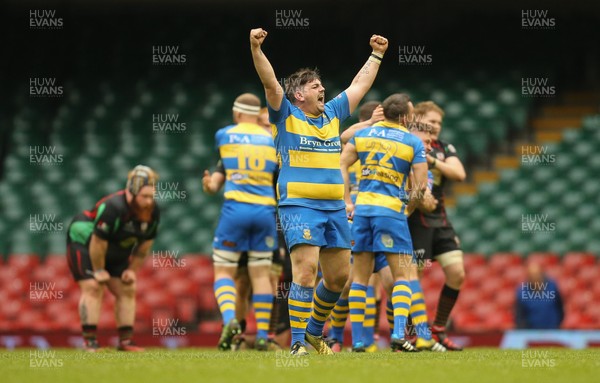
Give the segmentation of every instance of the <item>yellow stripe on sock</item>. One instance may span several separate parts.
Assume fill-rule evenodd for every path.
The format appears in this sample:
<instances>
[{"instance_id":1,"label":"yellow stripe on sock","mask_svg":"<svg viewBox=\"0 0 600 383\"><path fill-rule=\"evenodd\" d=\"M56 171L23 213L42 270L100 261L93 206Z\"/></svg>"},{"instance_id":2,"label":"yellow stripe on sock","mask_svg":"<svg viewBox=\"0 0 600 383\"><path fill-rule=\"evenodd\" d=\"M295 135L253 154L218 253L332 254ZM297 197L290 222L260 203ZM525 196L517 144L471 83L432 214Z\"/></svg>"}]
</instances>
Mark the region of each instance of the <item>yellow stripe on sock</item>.
<instances>
[{"instance_id":1,"label":"yellow stripe on sock","mask_svg":"<svg viewBox=\"0 0 600 383\"><path fill-rule=\"evenodd\" d=\"M312 302L304 302L296 300L290 299L288 301L288 305L291 306L295 306L305 308L312 308Z\"/></svg>"},{"instance_id":2,"label":"yellow stripe on sock","mask_svg":"<svg viewBox=\"0 0 600 383\"><path fill-rule=\"evenodd\" d=\"M290 321L290 326L293 328L298 328L305 329L307 326L308 322L302 322L291 320Z\"/></svg>"}]
</instances>

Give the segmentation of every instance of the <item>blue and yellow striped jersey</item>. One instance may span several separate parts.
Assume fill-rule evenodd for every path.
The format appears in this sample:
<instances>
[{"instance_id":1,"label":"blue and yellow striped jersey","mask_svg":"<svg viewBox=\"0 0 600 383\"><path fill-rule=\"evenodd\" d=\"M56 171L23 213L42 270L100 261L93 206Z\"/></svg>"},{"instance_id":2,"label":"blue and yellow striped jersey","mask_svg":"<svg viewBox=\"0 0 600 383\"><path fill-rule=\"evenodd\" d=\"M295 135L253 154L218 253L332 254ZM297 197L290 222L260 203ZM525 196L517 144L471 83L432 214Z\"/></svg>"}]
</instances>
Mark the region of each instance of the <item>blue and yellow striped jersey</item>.
<instances>
[{"instance_id":1,"label":"blue and yellow striped jersey","mask_svg":"<svg viewBox=\"0 0 600 383\"><path fill-rule=\"evenodd\" d=\"M406 202L403 198L408 180L412 164L426 162L426 155L424 145L419 138L409 133L407 129L400 125L383 121L357 132L349 142L355 146L361 165L361 176L359 186L359 191L356 202L355 215L362 216L375 216L406 217Z\"/></svg>"},{"instance_id":2,"label":"blue and yellow striped jersey","mask_svg":"<svg viewBox=\"0 0 600 383\"><path fill-rule=\"evenodd\" d=\"M247 123L240 123L236 125L231 125L221 129L215 134L215 139L225 170L226 179L224 196L226 200L232 200L244 203L275 206L276 205L273 186L273 175L277 168L277 158L273 140L270 134L257 124Z\"/></svg>"},{"instance_id":3,"label":"blue and yellow striped jersey","mask_svg":"<svg viewBox=\"0 0 600 383\"><path fill-rule=\"evenodd\" d=\"M349 175L350 185L351 199L354 204L356 203L356 198L358 194L360 178L360 173L361 169L360 162L359 160L349 167Z\"/></svg>"},{"instance_id":4,"label":"blue and yellow striped jersey","mask_svg":"<svg viewBox=\"0 0 600 383\"><path fill-rule=\"evenodd\" d=\"M347 95L343 92L334 99L326 103L322 114L318 116L308 115L284 97L279 110L275 112L269 105L269 118L272 125L280 170L277 186L279 206L292 205L303 206L321 210L337 210L345 208L344 197L344 186L340 168L341 141L339 136L340 124L350 116Z\"/></svg>"}]
</instances>

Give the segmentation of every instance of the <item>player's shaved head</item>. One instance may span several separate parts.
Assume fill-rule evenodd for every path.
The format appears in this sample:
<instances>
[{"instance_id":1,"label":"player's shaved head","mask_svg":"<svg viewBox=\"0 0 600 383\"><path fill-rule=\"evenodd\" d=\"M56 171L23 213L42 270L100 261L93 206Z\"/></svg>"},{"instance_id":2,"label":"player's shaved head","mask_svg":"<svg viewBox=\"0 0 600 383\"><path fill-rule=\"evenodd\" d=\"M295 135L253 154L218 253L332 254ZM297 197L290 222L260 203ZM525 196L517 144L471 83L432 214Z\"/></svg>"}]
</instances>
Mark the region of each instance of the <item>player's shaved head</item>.
<instances>
[{"instance_id":1,"label":"player's shaved head","mask_svg":"<svg viewBox=\"0 0 600 383\"><path fill-rule=\"evenodd\" d=\"M360 122L365 121L371 118L373 112L381 102L379 101L368 101L363 104L359 109L359 115L358 117Z\"/></svg>"},{"instance_id":2,"label":"player's shaved head","mask_svg":"<svg viewBox=\"0 0 600 383\"><path fill-rule=\"evenodd\" d=\"M440 107L432 101L425 101L419 103L415 105L414 112L417 115L424 115L429 112L433 111L440 114L441 117L444 117L444 112L441 107Z\"/></svg>"},{"instance_id":3,"label":"player's shaved head","mask_svg":"<svg viewBox=\"0 0 600 383\"><path fill-rule=\"evenodd\" d=\"M285 94L289 101L293 103L296 101L295 96L295 92L303 89L306 84L313 81L318 80L320 81L320 75L317 69L301 68L284 80Z\"/></svg>"},{"instance_id":4,"label":"player's shaved head","mask_svg":"<svg viewBox=\"0 0 600 383\"><path fill-rule=\"evenodd\" d=\"M383 111L385 119L396 122L400 121L401 117L405 117L409 115L412 108L412 104L408 95L403 93L396 93L386 98L382 103Z\"/></svg>"}]
</instances>

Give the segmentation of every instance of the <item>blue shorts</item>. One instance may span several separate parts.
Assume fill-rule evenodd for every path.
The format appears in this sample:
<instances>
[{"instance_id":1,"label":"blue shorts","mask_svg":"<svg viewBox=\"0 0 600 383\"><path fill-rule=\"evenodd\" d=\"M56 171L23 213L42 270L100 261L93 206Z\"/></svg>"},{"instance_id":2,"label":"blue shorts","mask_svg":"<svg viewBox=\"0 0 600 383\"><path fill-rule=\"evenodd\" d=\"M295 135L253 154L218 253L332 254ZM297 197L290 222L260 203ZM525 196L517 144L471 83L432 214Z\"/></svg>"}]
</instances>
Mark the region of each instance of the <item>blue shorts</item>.
<instances>
[{"instance_id":1,"label":"blue shorts","mask_svg":"<svg viewBox=\"0 0 600 383\"><path fill-rule=\"evenodd\" d=\"M224 203L219 221L213 242L213 248L217 249L237 252L248 251L272 251L278 248L277 238L275 208L274 206L248 204L229 200Z\"/></svg>"},{"instance_id":2,"label":"blue shorts","mask_svg":"<svg viewBox=\"0 0 600 383\"><path fill-rule=\"evenodd\" d=\"M384 268L389 266L386 255L382 252L380 252L375 254L374 265L373 273L377 273L378 272ZM353 264L353 255L351 258L351 264Z\"/></svg>"},{"instance_id":3,"label":"blue shorts","mask_svg":"<svg viewBox=\"0 0 600 383\"><path fill-rule=\"evenodd\" d=\"M279 206L279 215L281 228L283 232L286 243L290 251L295 245L304 244L318 246L322 248L351 248L350 229L348 223L345 209L335 210L331 211L325 210L318 210L300 206Z\"/></svg>"},{"instance_id":4,"label":"blue shorts","mask_svg":"<svg viewBox=\"0 0 600 383\"><path fill-rule=\"evenodd\" d=\"M406 254L413 255L412 242L408 226L407 220L383 216L373 217L355 216L353 220L352 231L352 235L354 239L354 245L352 249L354 253L362 252Z\"/></svg>"}]
</instances>

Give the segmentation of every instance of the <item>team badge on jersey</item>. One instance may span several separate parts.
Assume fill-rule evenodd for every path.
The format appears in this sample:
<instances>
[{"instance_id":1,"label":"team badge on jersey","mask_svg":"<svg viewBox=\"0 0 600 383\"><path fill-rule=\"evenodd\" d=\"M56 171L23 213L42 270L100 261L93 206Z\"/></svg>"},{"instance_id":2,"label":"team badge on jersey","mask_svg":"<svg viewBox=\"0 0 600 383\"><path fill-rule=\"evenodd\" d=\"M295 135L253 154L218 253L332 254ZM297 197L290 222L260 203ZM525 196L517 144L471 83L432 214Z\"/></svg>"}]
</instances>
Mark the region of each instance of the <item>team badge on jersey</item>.
<instances>
[{"instance_id":1,"label":"team badge on jersey","mask_svg":"<svg viewBox=\"0 0 600 383\"><path fill-rule=\"evenodd\" d=\"M393 238L388 234L383 234L381 238L383 245L387 248L392 248L394 244Z\"/></svg>"},{"instance_id":2,"label":"team badge on jersey","mask_svg":"<svg viewBox=\"0 0 600 383\"><path fill-rule=\"evenodd\" d=\"M312 238L311 234L310 229L304 229L303 232L303 239L307 240L311 240Z\"/></svg>"},{"instance_id":3,"label":"team badge on jersey","mask_svg":"<svg viewBox=\"0 0 600 383\"><path fill-rule=\"evenodd\" d=\"M142 222L140 226L142 232L146 232L147 228L148 228L148 223L146 222Z\"/></svg>"},{"instance_id":4,"label":"team badge on jersey","mask_svg":"<svg viewBox=\"0 0 600 383\"><path fill-rule=\"evenodd\" d=\"M265 238L265 242L267 246L268 247L273 247L275 242L274 238L270 236L268 236Z\"/></svg>"}]
</instances>

